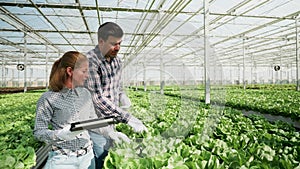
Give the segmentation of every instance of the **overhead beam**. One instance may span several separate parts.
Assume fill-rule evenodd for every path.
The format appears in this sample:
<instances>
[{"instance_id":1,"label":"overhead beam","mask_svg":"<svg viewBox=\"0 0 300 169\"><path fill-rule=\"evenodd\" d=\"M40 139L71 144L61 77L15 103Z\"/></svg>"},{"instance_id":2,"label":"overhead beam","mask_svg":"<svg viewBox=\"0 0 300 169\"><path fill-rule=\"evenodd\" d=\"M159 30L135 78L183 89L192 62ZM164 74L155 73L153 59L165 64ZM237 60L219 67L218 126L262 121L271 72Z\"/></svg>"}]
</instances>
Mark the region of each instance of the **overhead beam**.
<instances>
[{"instance_id":1,"label":"overhead beam","mask_svg":"<svg viewBox=\"0 0 300 169\"><path fill-rule=\"evenodd\" d=\"M174 12L178 12L180 11L170 11L166 10L150 9L130 8L114 7L101 7L97 2L97 6L93 6L81 5L81 9L84 10L94 10L106 12L115 11L135 12L139 12L141 13L145 12L150 13L159 13L159 11L166 13ZM27 3L5 2L0 2L0 6L17 6L21 8L26 7L35 7L35 6L39 8L57 8L74 9L78 9L80 5L73 3L75 4L64 4L60 3L55 4L45 3L35 3L35 5L34 5ZM278 17L274 16L258 15L249 15L243 14L243 15L231 13L223 13L211 12L210 15L214 16L225 16L240 17L255 18L276 19L288 19L293 20L293 16ZM186 14L193 14L196 12L184 11L184 10L179 13ZM203 12L199 14L204 14ZM100 13L99 15L98 13L99 17L100 19Z\"/></svg>"}]
</instances>

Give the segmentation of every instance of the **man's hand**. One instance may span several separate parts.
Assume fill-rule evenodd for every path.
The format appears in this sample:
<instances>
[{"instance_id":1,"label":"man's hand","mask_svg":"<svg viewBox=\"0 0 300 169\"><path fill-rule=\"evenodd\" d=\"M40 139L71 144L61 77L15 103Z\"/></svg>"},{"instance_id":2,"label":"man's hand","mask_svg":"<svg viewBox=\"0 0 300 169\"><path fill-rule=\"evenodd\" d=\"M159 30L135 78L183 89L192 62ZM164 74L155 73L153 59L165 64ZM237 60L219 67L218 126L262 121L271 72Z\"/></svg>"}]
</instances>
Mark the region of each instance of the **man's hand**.
<instances>
[{"instance_id":1,"label":"man's hand","mask_svg":"<svg viewBox=\"0 0 300 169\"><path fill-rule=\"evenodd\" d=\"M146 132L148 131L146 127L140 120L132 116L129 120L128 123L128 125L132 127L135 132L141 132L146 131Z\"/></svg>"},{"instance_id":2,"label":"man's hand","mask_svg":"<svg viewBox=\"0 0 300 169\"><path fill-rule=\"evenodd\" d=\"M110 138L116 142L117 143L121 143L119 142L124 141L128 143L131 141L128 137L126 137L128 136L123 133L115 131L115 130L114 126L111 125L106 127L101 128L102 133L101 134L105 135L105 136Z\"/></svg>"},{"instance_id":3,"label":"man's hand","mask_svg":"<svg viewBox=\"0 0 300 169\"><path fill-rule=\"evenodd\" d=\"M119 132L111 131L113 132L109 133L109 137L117 143L121 143L119 142L124 141L127 143L129 143L131 140L126 136L128 135L123 134L125 133Z\"/></svg>"},{"instance_id":4,"label":"man's hand","mask_svg":"<svg viewBox=\"0 0 300 169\"><path fill-rule=\"evenodd\" d=\"M72 132L70 131L71 125L68 125L66 126L62 129L57 131L57 134L56 135L59 139L67 141L75 139L78 134L82 133L82 130Z\"/></svg>"}]
</instances>

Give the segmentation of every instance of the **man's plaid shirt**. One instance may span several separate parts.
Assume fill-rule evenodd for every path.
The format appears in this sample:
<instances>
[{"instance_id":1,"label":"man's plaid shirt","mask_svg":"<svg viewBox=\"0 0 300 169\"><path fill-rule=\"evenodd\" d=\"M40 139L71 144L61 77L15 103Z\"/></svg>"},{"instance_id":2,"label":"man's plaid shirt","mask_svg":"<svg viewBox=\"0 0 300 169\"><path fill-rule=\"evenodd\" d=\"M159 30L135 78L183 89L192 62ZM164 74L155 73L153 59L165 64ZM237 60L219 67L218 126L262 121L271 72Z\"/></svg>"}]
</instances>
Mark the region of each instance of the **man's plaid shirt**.
<instances>
[{"instance_id":1,"label":"man's plaid shirt","mask_svg":"<svg viewBox=\"0 0 300 169\"><path fill-rule=\"evenodd\" d=\"M102 54L97 45L93 50L89 51L86 55L89 59L89 76L86 82L86 86L91 92L97 116L99 117L108 116L115 116L118 121L124 122L128 122L131 115L127 112L123 110L119 107L119 95L123 93L121 82L121 76L122 72L120 59L117 57L113 58L109 63Z\"/></svg>"}]
</instances>

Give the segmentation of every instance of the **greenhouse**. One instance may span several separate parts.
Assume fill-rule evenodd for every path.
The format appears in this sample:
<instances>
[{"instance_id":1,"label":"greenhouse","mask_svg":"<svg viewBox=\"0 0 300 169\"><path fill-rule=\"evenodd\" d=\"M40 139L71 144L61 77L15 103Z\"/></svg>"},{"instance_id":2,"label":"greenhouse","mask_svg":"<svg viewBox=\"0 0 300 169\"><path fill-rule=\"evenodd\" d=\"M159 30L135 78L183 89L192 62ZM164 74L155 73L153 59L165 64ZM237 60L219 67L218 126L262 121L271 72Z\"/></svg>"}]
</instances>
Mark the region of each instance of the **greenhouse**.
<instances>
[{"instance_id":1,"label":"greenhouse","mask_svg":"<svg viewBox=\"0 0 300 169\"><path fill-rule=\"evenodd\" d=\"M48 91L50 74L53 64L68 51L76 51L86 54L98 44L98 27L107 22L117 23L122 29L124 33L118 56L122 62L122 81L121 85L131 102L128 112L143 122L148 132L136 133L127 123L117 123L114 130L126 134L131 141L115 144L109 151L104 160L103 168L145 169L158 168L198 169L239 168L257 168L300 169L300 67L299 62L300 56L300 5L299 0L173 0L61 0L0 0L0 76L0 142L1 146L0 168L42 168L46 161L49 150L48 144L38 140L33 134L38 100L44 92Z\"/></svg>"}]
</instances>

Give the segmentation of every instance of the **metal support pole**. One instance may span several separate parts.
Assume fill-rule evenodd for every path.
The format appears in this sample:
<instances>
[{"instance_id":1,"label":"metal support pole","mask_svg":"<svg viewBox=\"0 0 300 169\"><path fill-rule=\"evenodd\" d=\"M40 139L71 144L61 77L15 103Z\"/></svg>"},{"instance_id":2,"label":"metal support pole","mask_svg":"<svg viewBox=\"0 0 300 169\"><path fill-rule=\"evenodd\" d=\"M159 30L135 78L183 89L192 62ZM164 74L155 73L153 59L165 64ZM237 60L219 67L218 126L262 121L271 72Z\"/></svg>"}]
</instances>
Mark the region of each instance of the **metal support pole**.
<instances>
[{"instance_id":1,"label":"metal support pole","mask_svg":"<svg viewBox=\"0 0 300 169\"><path fill-rule=\"evenodd\" d=\"M33 68L30 68L30 72L29 81L29 87L32 87L32 82L33 72Z\"/></svg>"},{"instance_id":2,"label":"metal support pole","mask_svg":"<svg viewBox=\"0 0 300 169\"><path fill-rule=\"evenodd\" d=\"M28 92L27 91L27 46L26 33L24 33L24 93Z\"/></svg>"},{"instance_id":3,"label":"metal support pole","mask_svg":"<svg viewBox=\"0 0 300 169\"><path fill-rule=\"evenodd\" d=\"M246 53L245 42L245 38L243 38L243 87L244 91L246 88L246 84L245 71L245 57Z\"/></svg>"},{"instance_id":4,"label":"metal support pole","mask_svg":"<svg viewBox=\"0 0 300 169\"><path fill-rule=\"evenodd\" d=\"M237 70L238 69L237 73L238 79L238 85L242 84L241 83L241 76L240 78L241 74L241 65L240 64L236 65L238 66Z\"/></svg>"},{"instance_id":5,"label":"metal support pole","mask_svg":"<svg viewBox=\"0 0 300 169\"><path fill-rule=\"evenodd\" d=\"M4 76L5 82L5 87L8 87L8 79L7 81L8 74L8 70L9 72L8 68L5 68L5 78Z\"/></svg>"},{"instance_id":6,"label":"metal support pole","mask_svg":"<svg viewBox=\"0 0 300 169\"><path fill-rule=\"evenodd\" d=\"M287 64L287 74L288 84L290 84L291 80L291 74L292 76L291 71L292 67L291 64Z\"/></svg>"},{"instance_id":7,"label":"metal support pole","mask_svg":"<svg viewBox=\"0 0 300 169\"><path fill-rule=\"evenodd\" d=\"M253 66L254 68L253 62L254 58L253 60L253 54L251 57L251 63L252 65L250 69L251 69L250 72L251 72L250 77L250 82L248 83L253 84L254 79L253 75L254 77L253 72Z\"/></svg>"},{"instance_id":8,"label":"metal support pole","mask_svg":"<svg viewBox=\"0 0 300 169\"><path fill-rule=\"evenodd\" d=\"M297 82L296 87L296 91L299 91L300 89L299 84L300 86L299 82L300 84L299 79L299 62L298 64L299 60L299 36L298 38L299 34L298 26L299 22L298 24L299 15L295 17L295 21L296 35L296 84Z\"/></svg>"},{"instance_id":9,"label":"metal support pole","mask_svg":"<svg viewBox=\"0 0 300 169\"><path fill-rule=\"evenodd\" d=\"M275 77L275 74L274 76L275 72L274 70L273 72L274 68L272 63L270 66L270 69L271 67L270 72L272 80L271 78L271 84L275 84L275 79L274 81Z\"/></svg>"},{"instance_id":10,"label":"metal support pole","mask_svg":"<svg viewBox=\"0 0 300 169\"><path fill-rule=\"evenodd\" d=\"M185 71L185 65L183 62L182 67L182 71L183 75L182 73L183 79L182 77L183 81L182 79L182 85L186 85L185 80L186 82L186 75L184 69Z\"/></svg>"},{"instance_id":11,"label":"metal support pole","mask_svg":"<svg viewBox=\"0 0 300 169\"><path fill-rule=\"evenodd\" d=\"M283 68L282 64L282 60L283 50L281 46L280 49L280 54L279 52L280 58L280 64L279 62L280 69L278 73L279 73L279 84L283 84L282 75L283 71L282 68Z\"/></svg>"},{"instance_id":12,"label":"metal support pole","mask_svg":"<svg viewBox=\"0 0 300 169\"><path fill-rule=\"evenodd\" d=\"M164 58L160 57L160 94L164 94L165 79L164 78L164 71L165 67L164 69L163 59Z\"/></svg>"},{"instance_id":13,"label":"metal support pole","mask_svg":"<svg viewBox=\"0 0 300 169\"><path fill-rule=\"evenodd\" d=\"M160 94L164 94L165 79L164 78L164 70L163 55L163 38L162 36L164 35L160 34ZM159 11L157 21L159 24L161 16L161 11Z\"/></svg>"},{"instance_id":14,"label":"metal support pole","mask_svg":"<svg viewBox=\"0 0 300 169\"><path fill-rule=\"evenodd\" d=\"M203 0L204 8L204 71L205 89L205 102L206 104L210 104L210 78L208 68L209 65L208 60L209 56L210 58L209 47L209 3L207 0Z\"/></svg>"},{"instance_id":15,"label":"metal support pole","mask_svg":"<svg viewBox=\"0 0 300 169\"><path fill-rule=\"evenodd\" d=\"M138 64L137 62L136 62L135 66L136 64L135 69L135 73L136 71L135 76L135 90L139 89L138 88L138 73L137 75L138 69Z\"/></svg>"},{"instance_id":16,"label":"metal support pole","mask_svg":"<svg viewBox=\"0 0 300 169\"><path fill-rule=\"evenodd\" d=\"M144 85L143 83L144 87L144 91L147 91L147 86L146 82L147 84L146 79L146 67L144 62L143 64L143 70L144 68L143 73L143 81Z\"/></svg>"},{"instance_id":17,"label":"metal support pole","mask_svg":"<svg viewBox=\"0 0 300 169\"><path fill-rule=\"evenodd\" d=\"M254 80L256 85L258 83L258 79L257 68L257 64L255 60L254 63Z\"/></svg>"},{"instance_id":18,"label":"metal support pole","mask_svg":"<svg viewBox=\"0 0 300 169\"><path fill-rule=\"evenodd\" d=\"M48 59L49 61L48 54L48 45L46 45L46 63L45 67L46 79L46 89L48 89L48 84L49 86L48 81L49 83L48 74Z\"/></svg>"},{"instance_id":19,"label":"metal support pole","mask_svg":"<svg viewBox=\"0 0 300 169\"><path fill-rule=\"evenodd\" d=\"M234 81L232 75L232 69L230 65L228 69L229 69L229 74L230 72L229 76L229 80L230 84L234 84Z\"/></svg>"},{"instance_id":20,"label":"metal support pole","mask_svg":"<svg viewBox=\"0 0 300 169\"><path fill-rule=\"evenodd\" d=\"M5 83L4 76L5 78L4 74L5 72L4 63L4 56L2 56L2 82L1 86L4 87L5 87Z\"/></svg>"}]
</instances>

